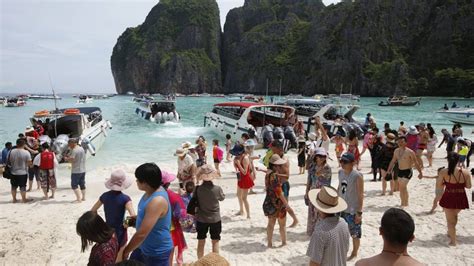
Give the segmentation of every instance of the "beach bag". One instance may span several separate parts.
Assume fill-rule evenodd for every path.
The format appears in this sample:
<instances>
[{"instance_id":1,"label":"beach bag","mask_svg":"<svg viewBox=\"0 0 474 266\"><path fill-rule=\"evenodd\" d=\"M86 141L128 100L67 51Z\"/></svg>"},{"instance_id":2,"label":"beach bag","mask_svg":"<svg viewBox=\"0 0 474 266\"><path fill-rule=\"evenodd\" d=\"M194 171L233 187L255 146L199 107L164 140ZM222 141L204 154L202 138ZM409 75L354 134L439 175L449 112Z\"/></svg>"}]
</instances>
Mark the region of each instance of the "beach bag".
<instances>
[{"instance_id":1,"label":"beach bag","mask_svg":"<svg viewBox=\"0 0 474 266\"><path fill-rule=\"evenodd\" d=\"M11 171L10 158L11 150L8 154L5 167L4 169L3 176L5 179L9 179L13 178L12 172Z\"/></svg>"},{"instance_id":2,"label":"beach bag","mask_svg":"<svg viewBox=\"0 0 474 266\"><path fill-rule=\"evenodd\" d=\"M217 154L217 160L220 162L222 162L224 156L224 152L222 148L218 147L217 148L216 152Z\"/></svg>"},{"instance_id":3,"label":"beach bag","mask_svg":"<svg viewBox=\"0 0 474 266\"><path fill-rule=\"evenodd\" d=\"M196 213L196 208L200 207L199 206L198 195L197 191L198 191L199 186L196 186L195 191L194 193L196 194L195 197L191 198L187 207L187 213L191 215L195 215Z\"/></svg>"},{"instance_id":4,"label":"beach bag","mask_svg":"<svg viewBox=\"0 0 474 266\"><path fill-rule=\"evenodd\" d=\"M264 214L266 216L270 216L275 214L277 210L276 209L270 197L267 195L264 200L262 208L263 208Z\"/></svg>"}]
</instances>

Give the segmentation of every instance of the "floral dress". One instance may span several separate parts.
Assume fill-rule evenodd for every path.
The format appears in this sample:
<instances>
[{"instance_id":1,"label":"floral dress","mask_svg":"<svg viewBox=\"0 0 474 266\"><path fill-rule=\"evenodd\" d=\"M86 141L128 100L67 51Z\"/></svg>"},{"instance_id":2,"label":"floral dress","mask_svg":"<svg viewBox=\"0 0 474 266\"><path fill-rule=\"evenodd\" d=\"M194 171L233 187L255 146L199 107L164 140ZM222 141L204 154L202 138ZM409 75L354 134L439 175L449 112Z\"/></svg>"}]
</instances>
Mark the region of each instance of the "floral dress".
<instances>
[{"instance_id":1,"label":"floral dress","mask_svg":"<svg viewBox=\"0 0 474 266\"><path fill-rule=\"evenodd\" d=\"M331 184L332 171L330 166L326 163L320 170L315 163L310 166L308 173L308 178L307 183L310 187L310 189L319 189L323 186L330 186ZM312 235L315 225L319 218L317 211L311 203L309 203L308 206L307 234L310 236Z\"/></svg>"},{"instance_id":2,"label":"floral dress","mask_svg":"<svg viewBox=\"0 0 474 266\"><path fill-rule=\"evenodd\" d=\"M267 217L276 218L284 218L286 215L286 208L284 204L281 200L281 197L283 193L282 188L281 180L276 173L272 172L265 176L266 197L264 204L264 212ZM266 206L267 204L272 206L271 211L273 213L267 213Z\"/></svg>"}]
</instances>

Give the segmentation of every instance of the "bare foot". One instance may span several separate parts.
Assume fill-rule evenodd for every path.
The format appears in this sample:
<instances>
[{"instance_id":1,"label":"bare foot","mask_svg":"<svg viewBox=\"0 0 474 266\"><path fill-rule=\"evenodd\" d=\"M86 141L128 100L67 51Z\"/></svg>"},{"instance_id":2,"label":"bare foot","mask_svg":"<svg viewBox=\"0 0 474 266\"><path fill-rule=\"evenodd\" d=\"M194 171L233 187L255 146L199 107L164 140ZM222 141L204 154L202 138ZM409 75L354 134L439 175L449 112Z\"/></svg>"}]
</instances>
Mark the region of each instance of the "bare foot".
<instances>
[{"instance_id":1,"label":"bare foot","mask_svg":"<svg viewBox=\"0 0 474 266\"><path fill-rule=\"evenodd\" d=\"M283 247L287 245L286 241L285 243L283 243L278 247Z\"/></svg>"},{"instance_id":2,"label":"bare foot","mask_svg":"<svg viewBox=\"0 0 474 266\"><path fill-rule=\"evenodd\" d=\"M48 196L44 196L43 195L42 200L48 200L50 198Z\"/></svg>"},{"instance_id":3,"label":"bare foot","mask_svg":"<svg viewBox=\"0 0 474 266\"><path fill-rule=\"evenodd\" d=\"M240 212L235 213L234 216L243 216L244 214L245 213L238 211Z\"/></svg>"},{"instance_id":4,"label":"bare foot","mask_svg":"<svg viewBox=\"0 0 474 266\"><path fill-rule=\"evenodd\" d=\"M54 199L54 195L52 195L48 198L53 199Z\"/></svg>"},{"instance_id":5,"label":"bare foot","mask_svg":"<svg viewBox=\"0 0 474 266\"><path fill-rule=\"evenodd\" d=\"M294 220L293 223L288 227L292 228L296 227L298 224L298 220Z\"/></svg>"},{"instance_id":6,"label":"bare foot","mask_svg":"<svg viewBox=\"0 0 474 266\"><path fill-rule=\"evenodd\" d=\"M87 199L83 198L82 197L82 201L85 201Z\"/></svg>"},{"instance_id":7,"label":"bare foot","mask_svg":"<svg viewBox=\"0 0 474 266\"><path fill-rule=\"evenodd\" d=\"M273 248L273 247L272 243L268 243L267 246L269 248Z\"/></svg>"},{"instance_id":8,"label":"bare foot","mask_svg":"<svg viewBox=\"0 0 474 266\"><path fill-rule=\"evenodd\" d=\"M389 192L389 195L392 196L393 195L393 191Z\"/></svg>"},{"instance_id":9,"label":"bare foot","mask_svg":"<svg viewBox=\"0 0 474 266\"><path fill-rule=\"evenodd\" d=\"M458 244L455 242L451 242L453 241L449 242L449 246L455 246Z\"/></svg>"},{"instance_id":10,"label":"bare foot","mask_svg":"<svg viewBox=\"0 0 474 266\"><path fill-rule=\"evenodd\" d=\"M357 257L357 254L351 254L347 259L347 261L349 261Z\"/></svg>"},{"instance_id":11,"label":"bare foot","mask_svg":"<svg viewBox=\"0 0 474 266\"><path fill-rule=\"evenodd\" d=\"M21 201L23 203L28 203L33 201L33 199L26 199Z\"/></svg>"},{"instance_id":12,"label":"bare foot","mask_svg":"<svg viewBox=\"0 0 474 266\"><path fill-rule=\"evenodd\" d=\"M251 218L252 217L248 216L245 218L250 220Z\"/></svg>"},{"instance_id":13,"label":"bare foot","mask_svg":"<svg viewBox=\"0 0 474 266\"><path fill-rule=\"evenodd\" d=\"M385 196L385 194L387 193L383 192L379 195L381 196Z\"/></svg>"},{"instance_id":14,"label":"bare foot","mask_svg":"<svg viewBox=\"0 0 474 266\"><path fill-rule=\"evenodd\" d=\"M429 211L428 214L434 214L435 213L435 209L433 209Z\"/></svg>"},{"instance_id":15,"label":"bare foot","mask_svg":"<svg viewBox=\"0 0 474 266\"><path fill-rule=\"evenodd\" d=\"M71 202L72 203L76 203L77 204L83 202L80 200L76 200Z\"/></svg>"},{"instance_id":16,"label":"bare foot","mask_svg":"<svg viewBox=\"0 0 474 266\"><path fill-rule=\"evenodd\" d=\"M13 203L18 203L18 200L17 199L13 199L12 202Z\"/></svg>"},{"instance_id":17,"label":"bare foot","mask_svg":"<svg viewBox=\"0 0 474 266\"><path fill-rule=\"evenodd\" d=\"M29 188L28 187L27 192L31 192L31 190L33 189Z\"/></svg>"}]
</instances>

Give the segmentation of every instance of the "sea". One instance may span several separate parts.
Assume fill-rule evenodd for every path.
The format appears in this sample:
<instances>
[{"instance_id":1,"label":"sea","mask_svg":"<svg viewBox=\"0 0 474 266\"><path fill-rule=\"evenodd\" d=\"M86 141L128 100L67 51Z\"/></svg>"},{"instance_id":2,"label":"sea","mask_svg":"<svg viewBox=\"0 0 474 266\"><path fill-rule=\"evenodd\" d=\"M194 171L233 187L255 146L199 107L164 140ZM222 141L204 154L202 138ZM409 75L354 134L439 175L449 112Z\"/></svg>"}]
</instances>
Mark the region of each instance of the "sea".
<instances>
[{"instance_id":1,"label":"sea","mask_svg":"<svg viewBox=\"0 0 474 266\"><path fill-rule=\"evenodd\" d=\"M94 157L90 158L87 163L89 168L112 168L120 164L136 165L146 162L169 165L174 163L177 159L173 155L176 148L186 141L194 142L198 136L203 135L210 144L213 139L219 139L223 145L224 140L208 128L203 127L205 113L211 111L214 104L227 101L225 98L209 97L177 97L177 110L181 117L181 121L177 123L156 124L143 119L135 114L137 103L133 102L131 96L117 96L107 99L95 100L86 104L76 104L77 98L61 95L63 99L57 101L58 108L73 108L91 106L102 108L104 119L111 121L112 127L104 144ZM404 121L406 126L414 125L421 122L431 123L438 133L443 128L451 129L452 123L442 118L436 111L443 107L445 103L449 106L454 102L459 106L474 105L474 99L423 97L420 105L409 107L379 107L378 103L386 98L362 97L356 104L361 107L354 116L356 120L363 121L367 113L371 113L375 118L379 128L383 128L384 123L388 122L392 128L397 129L400 121ZM55 108L54 100L28 100L26 106L12 108L0 107L0 145L8 141L14 142L18 134L24 131L30 124L29 120L36 111L47 109L51 110ZM472 133L474 126L463 126L464 133Z\"/></svg>"}]
</instances>

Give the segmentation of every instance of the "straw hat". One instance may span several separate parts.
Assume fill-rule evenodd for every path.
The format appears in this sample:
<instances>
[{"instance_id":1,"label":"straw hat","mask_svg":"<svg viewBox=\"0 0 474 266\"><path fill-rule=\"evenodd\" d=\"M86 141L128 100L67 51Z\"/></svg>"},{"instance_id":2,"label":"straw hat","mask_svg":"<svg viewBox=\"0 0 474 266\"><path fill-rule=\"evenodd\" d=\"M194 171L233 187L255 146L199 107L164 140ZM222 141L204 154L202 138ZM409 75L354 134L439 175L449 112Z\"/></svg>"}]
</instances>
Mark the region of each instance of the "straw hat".
<instances>
[{"instance_id":1,"label":"straw hat","mask_svg":"<svg viewBox=\"0 0 474 266\"><path fill-rule=\"evenodd\" d=\"M392 133L388 133L386 137L387 137L387 142L394 143L395 143L396 136Z\"/></svg>"},{"instance_id":2,"label":"straw hat","mask_svg":"<svg viewBox=\"0 0 474 266\"><path fill-rule=\"evenodd\" d=\"M172 182L176 179L176 175L170 173L166 171L161 171L162 177L162 184L167 184Z\"/></svg>"},{"instance_id":3,"label":"straw hat","mask_svg":"<svg viewBox=\"0 0 474 266\"><path fill-rule=\"evenodd\" d=\"M225 258L221 256L217 253L212 252L208 254L207 254L197 261L191 264L188 265L192 266L230 266L230 264Z\"/></svg>"},{"instance_id":4,"label":"straw hat","mask_svg":"<svg viewBox=\"0 0 474 266\"><path fill-rule=\"evenodd\" d=\"M300 143L305 143L306 141L305 137L302 135L300 135L297 140L299 144Z\"/></svg>"},{"instance_id":5,"label":"straw hat","mask_svg":"<svg viewBox=\"0 0 474 266\"><path fill-rule=\"evenodd\" d=\"M202 179L204 181L211 181L215 178L218 177L218 173L217 172L211 165L207 164L206 164L202 166L201 166L197 173L198 178Z\"/></svg>"},{"instance_id":6,"label":"straw hat","mask_svg":"<svg viewBox=\"0 0 474 266\"><path fill-rule=\"evenodd\" d=\"M30 126L31 127L26 127L25 132L25 133L29 133L34 131L34 128Z\"/></svg>"},{"instance_id":7,"label":"straw hat","mask_svg":"<svg viewBox=\"0 0 474 266\"><path fill-rule=\"evenodd\" d=\"M271 157L269 162L274 165L282 165L287 163L287 160L286 160L282 158L277 154L273 154Z\"/></svg>"},{"instance_id":8,"label":"straw hat","mask_svg":"<svg viewBox=\"0 0 474 266\"><path fill-rule=\"evenodd\" d=\"M408 134L412 135L416 135L419 134L419 133L415 126L410 126L408 132Z\"/></svg>"},{"instance_id":9,"label":"straw hat","mask_svg":"<svg viewBox=\"0 0 474 266\"><path fill-rule=\"evenodd\" d=\"M116 170L111 173L111 174L110 178L106 180L105 185L106 188L115 191L122 191L128 188L132 185L132 179L126 175L126 173L122 170Z\"/></svg>"},{"instance_id":10,"label":"straw hat","mask_svg":"<svg viewBox=\"0 0 474 266\"><path fill-rule=\"evenodd\" d=\"M193 149L197 146L195 144L194 146L191 142L187 141L183 143L182 143L181 147L183 148L181 149Z\"/></svg>"},{"instance_id":11,"label":"straw hat","mask_svg":"<svg viewBox=\"0 0 474 266\"><path fill-rule=\"evenodd\" d=\"M177 148L174 154L176 156L182 156L186 154L187 152L188 151L182 148L178 148L178 150Z\"/></svg>"},{"instance_id":12,"label":"straw hat","mask_svg":"<svg viewBox=\"0 0 474 266\"><path fill-rule=\"evenodd\" d=\"M347 205L346 201L338 196L338 192L332 187L328 186L324 186L320 189L313 189L308 192L308 197L313 206L317 209L324 213L330 214L337 213L341 212L347 209Z\"/></svg>"}]
</instances>

